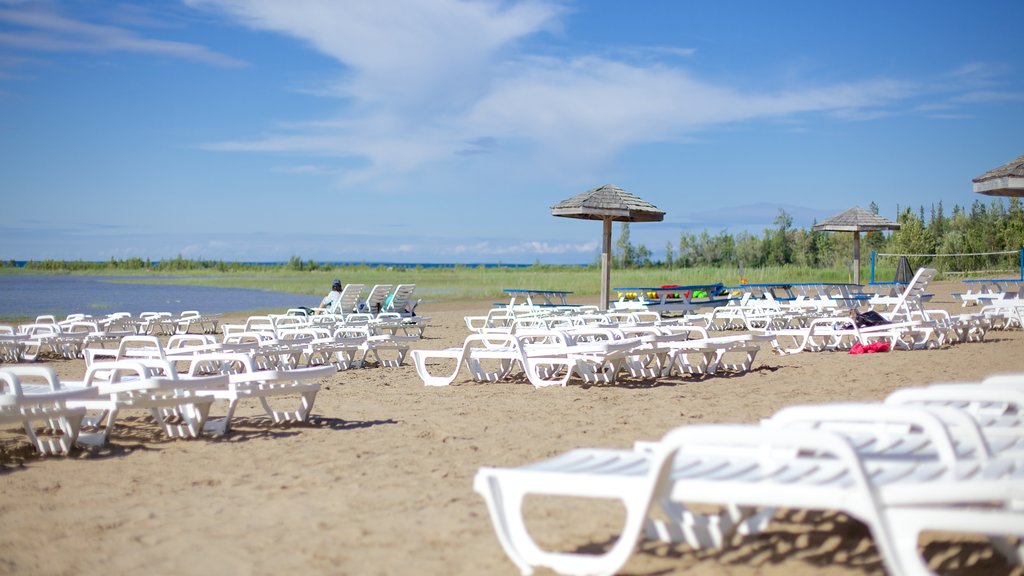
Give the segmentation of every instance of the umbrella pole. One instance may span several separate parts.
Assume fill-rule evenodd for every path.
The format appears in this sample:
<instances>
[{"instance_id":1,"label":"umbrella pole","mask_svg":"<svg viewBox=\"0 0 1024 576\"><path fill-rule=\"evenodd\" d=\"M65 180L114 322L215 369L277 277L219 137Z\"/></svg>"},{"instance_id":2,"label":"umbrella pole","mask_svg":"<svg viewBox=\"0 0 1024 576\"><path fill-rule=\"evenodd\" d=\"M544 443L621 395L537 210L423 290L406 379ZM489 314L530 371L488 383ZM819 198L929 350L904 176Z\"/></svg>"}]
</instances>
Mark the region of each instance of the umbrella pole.
<instances>
[{"instance_id":1,"label":"umbrella pole","mask_svg":"<svg viewBox=\"0 0 1024 576\"><path fill-rule=\"evenodd\" d=\"M603 236L601 266L601 300L598 308L603 311L607 310L610 297L609 287L610 285L610 269L611 247L612 221L608 218L603 218Z\"/></svg>"},{"instance_id":2,"label":"umbrella pole","mask_svg":"<svg viewBox=\"0 0 1024 576\"><path fill-rule=\"evenodd\" d=\"M860 284L860 231L854 231L853 244L854 258L853 284Z\"/></svg>"}]
</instances>

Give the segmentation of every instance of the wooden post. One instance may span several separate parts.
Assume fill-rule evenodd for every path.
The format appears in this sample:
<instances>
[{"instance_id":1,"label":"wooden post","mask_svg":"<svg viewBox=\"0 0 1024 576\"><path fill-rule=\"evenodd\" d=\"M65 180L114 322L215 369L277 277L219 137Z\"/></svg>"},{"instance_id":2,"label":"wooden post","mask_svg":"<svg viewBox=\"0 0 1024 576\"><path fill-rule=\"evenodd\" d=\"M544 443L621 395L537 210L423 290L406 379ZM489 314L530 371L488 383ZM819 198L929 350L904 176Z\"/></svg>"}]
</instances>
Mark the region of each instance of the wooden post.
<instances>
[{"instance_id":1,"label":"wooden post","mask_svg":"<svg viewBox=\"0 0 1024 576\"><path fill-rule=\"evenodd\" d=\"M860 231L854 231L853 247L854 253L854 257L853 284L860 284Z\"/></svg>"},{"instance_id":2,"label":"wooden post","mask_svg":"<svg viewBox=\"0 0 1024 576\"><path fill-rule=\"evenodd\" d=\"M610 298L610 279L612 220L609 218L603 218L603 235L601 265L601 300L599 304L599 309L603 311L607 310Z\"/></svg>"}]
</instances>

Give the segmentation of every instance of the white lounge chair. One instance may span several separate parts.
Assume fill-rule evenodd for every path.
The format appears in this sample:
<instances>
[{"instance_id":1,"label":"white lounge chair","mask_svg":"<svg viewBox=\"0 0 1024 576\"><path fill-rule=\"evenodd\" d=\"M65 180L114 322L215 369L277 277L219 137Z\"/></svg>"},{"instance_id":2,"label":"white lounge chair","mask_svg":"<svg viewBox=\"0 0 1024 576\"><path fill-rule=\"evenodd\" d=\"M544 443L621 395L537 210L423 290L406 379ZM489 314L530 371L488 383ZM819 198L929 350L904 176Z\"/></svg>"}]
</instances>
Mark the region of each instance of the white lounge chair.
<instances>
[{"instance_id":1,"label":"white lounge chair","mask_svg":"<svg viewBox=\"0 0 1024 576\"><path fill-rule=\"evenodd\" d=\"M394 292L387 300L383 311L397 313L404 317L411 316L415 316L415 309L419 302L418 300L414 301L411 299L416 287L416 284L400 284L395 287Z\"/></svg>"},{"instance_id":2,"label":"white lounge chair","mask_svg":"<svg viewBox=\"0 0 1024 576\"><path fill-rule=\"evenodd\" d=\"M896 575L930 574L916 549L921 530L940 529L995 535L1024 535L1024 514L990 506L994 503L1008 505L1021 495L1021 463L1010 461L959 464L951 460L862 459L848 440L831 431L778 429L769 427L712 425L683 427L668 433L652 451L596 449L580 449L534 464L511 469L481 468L473 486L485 498L501 547L525 575L542 566L567 574L613 574L629 559L654 506L663 500L687 508L692 504L751 509L778 507L842 511L867 525L889 573ZM527 529L522 506L528 494L540 494L620 500L627 514L619 539L604 553L593 554L547 551L538 546Z\"/></svg>"},{"instance_id":3,"label":"white lounge chair","mask_svg":"<svg viewBox=\"0 0 1024 576\"><path fill-rule=\"evenodd\" d=\"M10 366L0 368L0 423L21 423L30 441L41 454L68 454L75 444L78 437L81 423L86 411L82 408L69 408L66 401L95 397L96 390L64 388L53 370L44 366ZM34 423L41 420L57 434L44 436L37 434Z\"/></svg>"},{"instance_id":4,"label":"white lounge chair","mask_svg":"<svg viewBox=\"0 0 1024 576\"><path fill-rule=\"evenodd\" d=\"M520 358L514 339L511 335L490 336L479 334L472 334L467 336L462 346L439 350L427 350L419 349L411 351L414 365L419 376L426 386L445 386L451 384L457 377L463 365L468 369L473 379L479 382L493 382L505 379L511 372ZM436 366L428 366L428 361L437 361L438 359L451 361L453 367L451 371L442 375L431 374L431 369L437 370Z\"/></svg>"},{"instance_id":5,"label":"white lounge chair","mask_svg":"<svg viewBox=\"0 0 1024 576\"><path fill-rule=\"evenodd\" d=\"M806 326L793 328L772 328L765 330L764 334L771 337L773 350L777 353L785 355L808 351L825 351L848 350L857 343L866 345L875 342L884 342L889 344L889 350L900 348L912 349L932 347L937 347L939 343L933 327L919 320L909 320L868 327L858 327L854 319L847 317L814 318Z\"/></svg>"},{"instance_id":6,"label":"white lounge chair","mask_svg":"<svg viewBox=\"0 0 1024 576\"><path fill-rule=\"evenodd\" d=\"M893 303L891 309L880 314L892 321L921 321L923 325L932 328L940 344L983 340L987 331L991 326L991 321L982 314L967 314L951 315L943 309L925 309L924 304L924 290L937 273L934 269L920 268L906 289Z\"/></svg>"},{"instance_id":7,"label":"white lounge chair","mask_svg":"<svg viewBox=\"0 0 1024 576\"><path fill-rule=\"evenodd\" d=\"M673 373L701 376L715 374L719 369L742 374L750 370L760 348L757 342L763 340L772 340L771 336L748 334L711 337L707 335L707 330L699 327L676 327L661 330L660 333L640 337L645 346L635 349L628 364L632 375L642 377L669 376ZM727 362L727 359L739 357L738 361ZM693 339L690 334L697 334Z\"/></svg>"},{"instance_id":8,"label":"white lounge chair","mask_svg":"<svg viewBox=\"0 0 1024 576\"><path fill-rule=\"evenodd\" d=\"M373 286L370 290L365 300L359 303L358 310L359 311L375 315L383 312L389 295L391 292L393 285L382 285L378 284Z\"/></svg>"},{"instance_id":9,"label":"white lounge chair","mask_svg":"<svg viewBox=\"0 0 1024 576\"><path fill-rule=\"evenodd\" d=\"M196 388L196 394L213 400L226 400L228 404L225 416L217 421L207 422L207 429L223 435L230 430L231 420L239 402L247 398L257 398L265 412L275 424L303 423L308 420L317 394L322 386L314 380L327 377L335 372L335 368L329 365L285 370L262 370L249 355L235 353L198 354L193 359L188 373L193 376L209 373L223 374L227 384ZM269 397L299 396L299 407L293 410L276 410L269 404Z\"/></svg>"},{"instance_id":10,"label":"white lounge chair","mask_svg":"<svg viewBox=\"0 0 1024 576\"><path fill-rule=\"evenodd\" d=\"M220 314L201 314L195 310L183 311L176 319L176 334L188 334L193 326L199 326L201 330L204 334L213 334L217 333L218 325L220 318Z\"/></svg>"},{"instance_id":11,"label":"white lounge chair","mask_svg":"<svg viewBox=\"0 0 1024 576\"><path fill-rule=\"evenodd\" d=\"M346 284L341 294L333 307L324 312L328 314L341 315L345 315L359 312L359 304L362 300L362 293L366 286L362 284Z\"/></svg>"},{"instance_id":12,"label":"white lounge chair","mask_svg":"<svg viewBox=\"0 0 1024 576\"><path fill-rule=\"evenodd\" d=\"M476 334L468 336L462 347L438 351L419 350L413 351L417 372L426 385L447 385L455 379L462 365L466 365L477 381L496 381L509 376L517 366L525 375L530 383L539 388L554 385L565 386L575 372L587 382L613 382L624 363L627 352L639 344L639 339L577 342L565 331L546 330L519 330L515 334L497 335ZM433 376L427 363L431 357L456 361L453 371L443 376ZM489 368L488 363L497 365Z\"/></svg>"},{"instance_id":13,"label":"white lounge chair","mask_svg":"<svg viewBox=\"0 0 1024 576\"><path fill-rule=\"evenodd\" d=\"M171 438L197 437L201 432L209 411L212 398L197 396L195 390L227 385L227 376L180 377L171 363L165 360L137 359L95 363L87 369L85 380L72 386L78 388L95 388L95 398L69 400L67 405L100 412L95 416L86 416L84 423L99 430L94 433L79 433L79 443L104 445L108 442L120 411L132 409L147 410L166 435Z\"/></svg>"}]
</instances>

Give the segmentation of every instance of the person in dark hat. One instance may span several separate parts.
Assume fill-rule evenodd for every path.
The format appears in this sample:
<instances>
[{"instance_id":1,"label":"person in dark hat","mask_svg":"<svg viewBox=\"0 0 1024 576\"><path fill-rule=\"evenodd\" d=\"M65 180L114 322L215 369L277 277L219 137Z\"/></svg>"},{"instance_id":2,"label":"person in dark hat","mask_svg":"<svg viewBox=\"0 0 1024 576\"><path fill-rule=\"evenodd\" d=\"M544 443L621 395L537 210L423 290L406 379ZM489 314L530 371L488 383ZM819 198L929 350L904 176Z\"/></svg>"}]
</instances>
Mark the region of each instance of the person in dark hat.
<instances>
[{"instance_id":1,"label":"person in dark hat","mask_svg":"<svg viewBox=\"0 0 1024 576\"><path fill-rule=\"evenodd\" d=\"M341 296L342 290L342 284L340 279L333 279L331 290L322 300L318 308L328 311L334 306Z\"/></svg>"}]
</instances>

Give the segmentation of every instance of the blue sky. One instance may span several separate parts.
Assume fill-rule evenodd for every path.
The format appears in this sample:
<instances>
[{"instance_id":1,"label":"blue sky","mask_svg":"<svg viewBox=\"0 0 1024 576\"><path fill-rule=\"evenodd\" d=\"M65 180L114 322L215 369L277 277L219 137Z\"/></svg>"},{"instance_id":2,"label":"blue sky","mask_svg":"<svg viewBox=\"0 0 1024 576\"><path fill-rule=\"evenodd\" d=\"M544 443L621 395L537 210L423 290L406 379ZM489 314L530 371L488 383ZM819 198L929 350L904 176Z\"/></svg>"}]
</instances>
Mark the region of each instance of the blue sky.
<instances>
[{"instance_id":1,"label":"blue sky","mask_svg":"<svg viewBox=\"0 0 1024 576\"><path fill-rule=\"evenodd\" d=\"M932 1L578 1L332 0L0 1L0 258L101 260L116 257L287 260L290 256L331 261L591 263L599 251L600 223L551 217L552 204L606 182L620 185L667 212L664 223L632 225L630 237L660 255L682 232L763 231L784 208L802 228L852 206L876 202L891 219L899 206L972 204L971 178L1024 153L1024 46L1020 41L1024 1Z\"/></svg>"}]
</instances>

